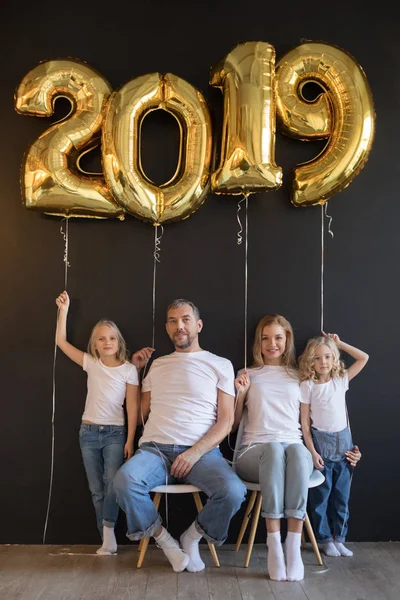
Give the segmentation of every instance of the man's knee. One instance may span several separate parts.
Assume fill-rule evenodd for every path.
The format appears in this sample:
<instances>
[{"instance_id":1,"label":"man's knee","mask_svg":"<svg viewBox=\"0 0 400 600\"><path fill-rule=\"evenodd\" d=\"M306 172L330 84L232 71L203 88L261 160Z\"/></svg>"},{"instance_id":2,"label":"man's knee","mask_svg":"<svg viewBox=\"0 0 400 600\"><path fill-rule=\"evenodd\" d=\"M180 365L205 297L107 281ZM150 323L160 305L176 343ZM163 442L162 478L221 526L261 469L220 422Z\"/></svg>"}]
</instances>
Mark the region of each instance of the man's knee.
<instances>
[{"instance_id":1,"label":"man's knee","mask_svg":"<svg viewBox=\"0 0 400 600\"><path fill-rule=\"evenodd\" d=\"M234 510L238 510L242 504L246 496L247 490L246 486L242 482L239 477L235 476L225 480L224 485L220 487L219 494L217 495L222 495L224 497L224 501Z\"/></svg>"}]
</instances>

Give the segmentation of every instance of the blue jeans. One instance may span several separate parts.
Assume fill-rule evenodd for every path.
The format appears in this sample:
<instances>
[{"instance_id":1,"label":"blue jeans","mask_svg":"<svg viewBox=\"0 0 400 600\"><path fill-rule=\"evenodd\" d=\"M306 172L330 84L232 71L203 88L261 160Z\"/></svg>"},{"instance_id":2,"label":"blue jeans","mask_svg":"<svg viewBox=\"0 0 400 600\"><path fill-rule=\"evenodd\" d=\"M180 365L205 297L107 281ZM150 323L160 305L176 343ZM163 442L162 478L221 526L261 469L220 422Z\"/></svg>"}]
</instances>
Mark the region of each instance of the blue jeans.
<instances>
[{"instance_id":1,"label":"blue jeans","mask_svg":"<svg viewBox=\"0 0 400 600\"><path fill-rule=\"evenodd\" d=\"M237 461L237 474L246 481L260 484L262 499L262 517L274 519L287 518L305 519L309 479L313 469L312 456L302 442L290 444L281 442L270 442L265 444L259 443L249 448L245 446L240 449Z\"/></svg>"},{"instance_id":2,"label":"blue jeans","mask_svg":"<svg viewBox=\"0 0 400 600\"><path fill-rule=\"evenodd\" d=\"M124 461L124 447L126 440L126 430L125 426L86 424L82 422L79 433L79 438L83 461L96 514L97 527L102 538L103 532L103 526L113 528L117 520L119 509L113 488L113 478Z\"/></svg>"},{"instance_id":3,"label":"blue jeans","mask_svg":"<svg viewBox=\"0 0 400 600\"><path fill-rule=\"evenodd\" d=\"M149 491L158 485L184 483L195 485L208 496L208 500L202 511L198 515L195 522L197 530L209 541L217 545L221 544L226 540L230 520L239 509L245 497L246 488L225 460L217 447L201 457L184 478L176 479L170 475L170 468L177 456L189 448L188 446L150 443L142 444L133 457L120 468L114 479L114 488L119 505L126 513L128 529L127 537L132 540L136 540L152 536L160 526L162 521L150 497Z\"/></svg>"},{"instance_id":4,"label":"blue jeans","mask_svg":"<svg viewBox=\"0 0 400 600\"><path fill-rule=\"evenodd\" d=\"M334 461L324 460L324 467L321 471L325 477L325 481L320 486L309 489L309 500L311 511L311 518L316 539L321 543L325 543L334 540L344 543L346 537L348 526L348 503L350 491L351 476L352 468L346 460Z\"/></svg>"}]
</instances>

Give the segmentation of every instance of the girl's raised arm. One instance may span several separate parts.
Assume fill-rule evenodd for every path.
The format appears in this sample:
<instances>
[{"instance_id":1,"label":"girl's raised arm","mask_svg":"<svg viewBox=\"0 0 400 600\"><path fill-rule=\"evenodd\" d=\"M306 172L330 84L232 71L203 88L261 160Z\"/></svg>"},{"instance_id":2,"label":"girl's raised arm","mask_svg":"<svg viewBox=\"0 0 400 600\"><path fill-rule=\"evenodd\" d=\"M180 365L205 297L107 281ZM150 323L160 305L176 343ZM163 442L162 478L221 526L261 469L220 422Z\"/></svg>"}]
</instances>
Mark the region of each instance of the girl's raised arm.
<instances>
[{"instance_id":1,"label":"girl's raised arm","mask_svg":"<svg viewBox=\"0 0 400 600\"><path fill-rule=\"evenodd\" d=\"M347 370L348 376L349 381L359 374L361 370L365 367L369 359L369 355L363 351L340 340L339 336L336 334L326 334L322 332L324 336L331 338L337 345L339 349L344 351L356 360Z\"/></svg>"},{"instance_id":2,"label":"girl's raised arm","mask_svg":"<svg viewBox=\"0 0 400 600\"><path fill-rule=\"evenodd\" d=\"M68 342L66 332L67 316L70 303L69 297L66 291L64 291L57 297L56 302L59 310L56 333L56 342L58 347L72 360L83 367L83 362L84 352L83 352Z\"/></svg>"}]
</instances>

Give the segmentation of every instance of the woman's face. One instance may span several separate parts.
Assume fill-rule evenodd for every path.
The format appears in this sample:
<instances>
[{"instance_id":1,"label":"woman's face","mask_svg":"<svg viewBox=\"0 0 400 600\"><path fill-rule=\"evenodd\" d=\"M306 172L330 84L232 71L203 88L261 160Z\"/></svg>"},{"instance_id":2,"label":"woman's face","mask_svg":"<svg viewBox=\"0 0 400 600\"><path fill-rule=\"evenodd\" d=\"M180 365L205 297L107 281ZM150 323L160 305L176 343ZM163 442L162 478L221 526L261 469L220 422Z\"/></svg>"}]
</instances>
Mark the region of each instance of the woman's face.
<instances>
[{"instance_id":1,"label":"woman's face","mask_svg":"<svg viewBox=\"0 0 400 600\"><path fill-rule=\"evenodd\" d=\"M264 326L261 337L261 352L265 365L281 365L281 360L286 348L286 334L284 330L280 325L273 324Z\"/></svg>"}]
</instances>

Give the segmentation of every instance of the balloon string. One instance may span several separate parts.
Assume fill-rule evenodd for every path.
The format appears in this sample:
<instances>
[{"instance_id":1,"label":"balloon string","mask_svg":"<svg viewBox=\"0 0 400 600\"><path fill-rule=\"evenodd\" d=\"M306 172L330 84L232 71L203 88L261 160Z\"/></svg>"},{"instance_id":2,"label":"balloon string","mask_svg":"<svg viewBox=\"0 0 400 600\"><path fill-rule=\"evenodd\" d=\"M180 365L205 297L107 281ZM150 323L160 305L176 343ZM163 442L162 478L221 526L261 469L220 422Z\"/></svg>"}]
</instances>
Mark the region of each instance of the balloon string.
<instances>
[{"instance_id":1,"label":"balloon string","mask_svg":"<svg viewBox=\"0 0 400 600\"><path fill-rule=\"evenodd\" d=\"M245 195L245 255L244 278L244 368L247 369L247 336L248 308L248 195Z\"/></svg>"},{"instance_id":2,"label":"balloon string","mask_svg":"<svg viewBox=\"0 0 400 600\"><path fill-rule=\"evenodd\" d=\"M320 285L320 328L321 332L324 331L324 207L325 206L321 205L321 262Z\"/></svg>"},{"instance_id":3,"label":"balloon string","mask_svg":"<svg viewBox=\"0 0 400 600\"><path fill-rule=\"evenodd\" d=\"M56 368L57 346L56 339L55 342L53 356L52 381L52 407L51 430L51 457L50 478L48 498L47 508L43 534L42 543L45 544L49 518L53 486L54 474L55 450L55 424L56 402ZM64 273L64 290L67 290L68 274L68 269L70 265L68 258L69 246L69 230L68 226L69 222L69 218L65 218L66 223L65 232L63 230L63 226L60 227L60 232L64 241L64 250L63 261L65 266ZM57 320L58 322L59 309L57 312Z\"/></svg>"},{"instance_id":4,"label":"balloon string","mask_svg":"<svg viewBox=\"0 0 400 600\"><path fill-rule=\"evenodd\" d=\"M328 202L326 202L324 206L324 210L326 218L329 220L328 223L328 233L332 236L330 237L334 238L334 234L331 228L331 226L333 219L327 212L328 206Z\"/></svg>"}]
</instances>

